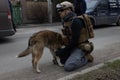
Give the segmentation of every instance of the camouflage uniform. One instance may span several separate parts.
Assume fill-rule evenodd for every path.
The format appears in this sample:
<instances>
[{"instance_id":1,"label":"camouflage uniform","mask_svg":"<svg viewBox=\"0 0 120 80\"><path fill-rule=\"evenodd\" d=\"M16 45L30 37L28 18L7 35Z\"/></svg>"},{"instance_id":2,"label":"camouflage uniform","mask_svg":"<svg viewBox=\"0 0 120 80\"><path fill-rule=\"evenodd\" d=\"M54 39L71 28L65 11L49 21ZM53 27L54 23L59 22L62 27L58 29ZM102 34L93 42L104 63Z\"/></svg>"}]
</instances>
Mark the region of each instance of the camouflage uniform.
<instances>
[{"instance_id":1,"label":"camouflage uniform","mask_svg":"<svg viewBox=\"0 0 120 80\"><path fill-rule=\"evenodd\" d=\"M88 60L93 61L93 57L90 54L93 49L93 46L91 42L89 42L89 39L94 37L93 28L90 20L88 16L84 14L85 15L79 16L77 16L74 12L74 7L70 2L66 1L56 5L57 10L59 13L61 17L63 26L62 33L63 31L63 35L67 37L68 44L64 46L66 47L64 48L62 48L58 50L55 52L57 56L59 56L61 61L64 65L64 69L67 71L72 71L86 64L87 64ZM68 13L66 13L67 12L68 10ZM65 12L64 11L65 9Z\"/></svg>"},{"instance_id":2,"label":"camouflage uniform","mask_svg":"<svg viewBox=\"0 0 120 80\"><path fill-rule=\"evenodd\" d=\"M88 39L89 39L88 35L86 31L84 20L77 17L75 13L72 12L68 14L68 15L64 17L62 22L63 24L63 28L62 30L64 35L68 38L69 44L65 46L67 47L64 48L57 51L59 52L55 52L57 53L55 54L61 58L61 62L64 64L66 65L64 67L66 71L71 71L80 67L86 64L89 61L86 58L86 50L85 52L82 48L84 45L83 46L80 44L85 43L89 43Z\"/></svg>"}]
</instances>

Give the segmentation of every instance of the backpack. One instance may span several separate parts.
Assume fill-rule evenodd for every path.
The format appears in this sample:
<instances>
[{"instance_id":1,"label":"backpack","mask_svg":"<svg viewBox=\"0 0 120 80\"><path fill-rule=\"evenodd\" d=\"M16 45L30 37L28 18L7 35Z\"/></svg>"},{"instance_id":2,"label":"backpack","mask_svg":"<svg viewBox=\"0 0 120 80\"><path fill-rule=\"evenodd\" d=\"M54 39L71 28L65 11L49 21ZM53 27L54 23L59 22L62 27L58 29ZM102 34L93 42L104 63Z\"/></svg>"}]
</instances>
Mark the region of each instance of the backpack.
<instances>
[{"instance_id":1,"label":"backpack","mask_svg":"<svg viewBox=\"0 0 120 80\"><path fill-rule=\"evenodd\" d=\"M89 17L87 14L84 14L80 16L77 16L78 18L83 19L84 23L85 23L85 27L88 34L88 38L94 38L94 35L93 26Z\"/></svg>"}]
</instances>

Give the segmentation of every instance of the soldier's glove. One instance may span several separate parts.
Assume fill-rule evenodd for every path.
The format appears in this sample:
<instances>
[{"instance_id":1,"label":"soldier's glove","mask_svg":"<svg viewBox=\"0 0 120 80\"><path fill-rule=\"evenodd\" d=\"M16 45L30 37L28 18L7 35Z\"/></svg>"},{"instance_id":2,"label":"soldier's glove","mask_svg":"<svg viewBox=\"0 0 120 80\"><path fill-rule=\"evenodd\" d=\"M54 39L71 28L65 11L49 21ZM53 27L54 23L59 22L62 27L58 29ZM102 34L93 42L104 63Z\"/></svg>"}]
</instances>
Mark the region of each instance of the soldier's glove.
<instances>
[{"instance_id":1,"label":"soldier's glove","mask_svg":"<svg viewBox=\"0 0 120 80\"><path fill-rule=\"evenodd\" d=\"M58 56L60 59L60 61L63 65L65 63L68 58L70 54L71 53L67 50L66 46L65 48L61 48L56 51L55 50L56 56Z\"/></svg>"}]
</instances>

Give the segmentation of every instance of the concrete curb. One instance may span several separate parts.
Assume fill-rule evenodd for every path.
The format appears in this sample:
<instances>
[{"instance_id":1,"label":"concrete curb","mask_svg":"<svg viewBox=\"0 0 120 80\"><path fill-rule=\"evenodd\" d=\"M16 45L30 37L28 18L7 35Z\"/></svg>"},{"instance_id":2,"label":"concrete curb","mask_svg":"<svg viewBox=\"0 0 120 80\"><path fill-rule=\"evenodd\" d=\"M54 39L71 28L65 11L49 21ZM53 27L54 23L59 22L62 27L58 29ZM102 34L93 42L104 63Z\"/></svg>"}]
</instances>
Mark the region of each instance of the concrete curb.
<instances>
[{"instance_id":1,"label":"concrete curb","mask_svg":"<svg viewBox=\"0 0 120 80\"><path fill-rule=\"evenodd\" d=\"M80 75L90 72L90 71L98 69L103 66L106 62L112 62L116 60L120 59L120 57L119 57L112 59L105 62L105 63L101 63L97 65L90 67L81 71L82 72L77 72L64 77L57 79L58 80L67 80L72 78L77 75Z\"/></svg>"}]
</instances>

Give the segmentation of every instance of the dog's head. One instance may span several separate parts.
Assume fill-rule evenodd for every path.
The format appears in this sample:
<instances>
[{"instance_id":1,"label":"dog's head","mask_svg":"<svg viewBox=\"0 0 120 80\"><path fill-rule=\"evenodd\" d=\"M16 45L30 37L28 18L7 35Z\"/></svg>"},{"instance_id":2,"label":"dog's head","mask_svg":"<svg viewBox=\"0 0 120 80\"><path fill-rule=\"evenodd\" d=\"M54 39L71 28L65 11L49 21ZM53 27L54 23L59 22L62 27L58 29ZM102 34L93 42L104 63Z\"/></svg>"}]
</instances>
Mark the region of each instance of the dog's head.
<instances>
[{"instance_id":1,"label":"dog's head","mask_svg":"<svg viewBox=\"0 0 120 80\"><path fill-rule=\"evenodd\" d=\"M64 45L68 45L69 41L67 37L62 35L62 44Z\"/></svg>"},{"instance_id":2,"label":"dog's head","mask_svg":"<svg viewBox=\"0 0 120 80\"><path fill-rule=\"evenodd\" d=\"M60 42L61 46L63 46L68 45L69 41L66 36L65 36L61 34L57 34L57 39L59 44Z\"/></svg>"}]
</instances>

